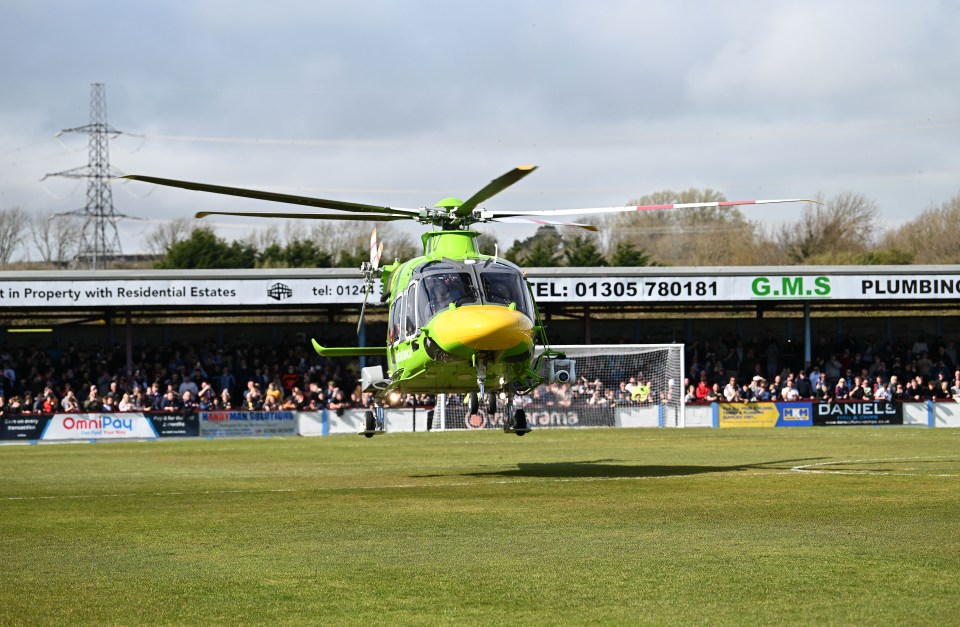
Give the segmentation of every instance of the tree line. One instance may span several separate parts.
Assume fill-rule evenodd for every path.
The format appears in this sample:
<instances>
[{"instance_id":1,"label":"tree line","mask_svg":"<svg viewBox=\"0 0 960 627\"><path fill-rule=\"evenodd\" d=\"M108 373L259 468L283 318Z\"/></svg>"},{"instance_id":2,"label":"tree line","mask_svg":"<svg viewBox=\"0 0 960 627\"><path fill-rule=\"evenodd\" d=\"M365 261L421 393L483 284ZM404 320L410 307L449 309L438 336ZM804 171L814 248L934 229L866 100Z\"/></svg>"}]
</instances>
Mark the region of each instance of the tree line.
<instances>
[{"instance_id":1,"label":"tree line","mask_svg":"<svg viewBox=\"0 0 960 627\"><path fill-rule=\"evenodd\" d=\"M800 206L778 205L769 211L785 212L789 219L776 221L779 226L746 219L739 206L625 213L589 219L597 232L568 227L541 226L532 237L514 241L500 256L526 267L822 265L855 265L960 264L960 195L921 212L914 219L893 228L884 228L878 205L862 194L847 192ZM143 244L156 268L253 268L358 267L368 256L370 226L364 223L288 221L282 229L275 224L256 229L243 239L227 241L210 226L186 217L157 225L146 233ZM50 213L34 216L19 208L0 210L0 267L69 268L80 254L80 225L74 216ZM421 254L420 241L389 223L376 226L385 245L384 260L405 259ZM725 196L713 189L689 189L678 193L666 190L631 200L627 205L725 201ZM500 249L494 236L482 231L478 242L482 252L492 254Z\"/></svg>"}]
</instances>

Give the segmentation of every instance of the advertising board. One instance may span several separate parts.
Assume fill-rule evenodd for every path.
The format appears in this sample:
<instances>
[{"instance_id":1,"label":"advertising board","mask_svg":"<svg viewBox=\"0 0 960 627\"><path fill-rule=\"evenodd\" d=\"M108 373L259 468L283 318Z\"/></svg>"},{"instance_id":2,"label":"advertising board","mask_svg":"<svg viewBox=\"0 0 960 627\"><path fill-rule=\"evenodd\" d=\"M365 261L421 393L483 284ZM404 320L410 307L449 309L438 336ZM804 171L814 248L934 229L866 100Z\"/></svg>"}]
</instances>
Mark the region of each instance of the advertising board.
<instances>
[{"instance_id":1,"label":"advertising board","mask_svg":"<svg viewBox=\"0 0 960 627\"><path fill-rule=\"evenodd\" d=\"M758 402L756 403L725 403L719 404L719 427L724 428L798 427L811 425L811 403L795 402L772 403L768 402Z\"/></svg>"},{"instance_id":2,"label":"advertising board","mask_svg":"<svg viewBox=\"0 0 960 627\"><path fill-rule=\"evenodd\" d=\"M198 412L199 428L199 436L204 437L254 437L277 436L292 436L297 435L297 420L296 413L292 411L227 411L205 412Z\"/></svg>"},{"instance_id":3,"label":"advertising board","mask_svg":"<svg viewBox=\"0 0 960 627\"><path fill-rule=\"evenodd\" d=\"M903 409L902 404L890 401L870 401L864 402L850 401L846 402L819 403L814 406L813 421L814 426L858 426L903 425Z\"/></svg>"}]
</instances>

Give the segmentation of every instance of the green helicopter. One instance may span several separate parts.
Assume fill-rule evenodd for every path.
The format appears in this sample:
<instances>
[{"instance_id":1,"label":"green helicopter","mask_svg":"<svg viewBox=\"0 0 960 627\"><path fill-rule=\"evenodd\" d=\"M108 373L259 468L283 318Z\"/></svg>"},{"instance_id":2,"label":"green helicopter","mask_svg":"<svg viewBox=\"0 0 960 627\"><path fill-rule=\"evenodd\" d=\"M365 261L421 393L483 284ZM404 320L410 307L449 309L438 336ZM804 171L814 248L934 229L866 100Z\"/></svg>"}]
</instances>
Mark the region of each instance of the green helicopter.
<instances>
[{"instance_id":1,"label":"green helicopter","mask_svg":"<svg viewBox=\"0 0 960 627\"><path fill-rule=\"evenodd\" d=\"M573 226L595 231L594 225L548 219L553 216L595 214L634 211L813 201L800 199L732 201L533 211L490 211L478 206L534 171L536 166L521 166L501 175L465 201L447 197L431 208L407 209L340 201L137 175L121 177L160 185L335 210L341 213L297 213L214 211L197 212L196 218L217 215L276 218L369 221L413 220L439 229L422 234L423 254L412 259L379 266L382 244L377 241L375 228L371 238L370 259L361 265L366 294L360 316L361 324L369 295L378 277L382 284L382 299L389 304L387 345L375 347L326 347L312 340L316 353L331 357L385 357L388 371L376 365L361 370L361 389L374 395L375 409L367 412L362 436L370 437L383 432L384 408L391 393L469 394L471 414L478 412L481 401L491 416L503 404L505 432L523 435L530 431L523 408L514 409L514 399L545 383L566 383L575 380L575 363L551 348L531 290L521 268L497 256L480 253L477 247L478 232L469 229L473 224L491 222L529 222Z\"/></svg>"}]
</instances>

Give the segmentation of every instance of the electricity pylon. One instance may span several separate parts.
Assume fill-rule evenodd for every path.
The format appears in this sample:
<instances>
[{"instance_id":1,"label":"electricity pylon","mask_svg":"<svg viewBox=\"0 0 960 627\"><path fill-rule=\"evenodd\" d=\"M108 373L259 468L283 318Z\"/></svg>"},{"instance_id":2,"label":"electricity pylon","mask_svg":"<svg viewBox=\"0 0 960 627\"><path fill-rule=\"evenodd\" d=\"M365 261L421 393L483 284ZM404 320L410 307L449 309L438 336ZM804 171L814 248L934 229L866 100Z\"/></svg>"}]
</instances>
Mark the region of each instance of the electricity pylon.
<instances>
[{"instance_id":1,"label":"electricity pylon","mask_svg":"<svg viewBox=\"0 0 960 627\"><path fill-rule=\"evenodd\" d=\"M90 123L84 126L61 130L57 135L72 132L89 134L88 165L60 172L48 174L42 178L57 176L88 180L85 208L66 212L62 215L80 216L84 217L77 265L85 264L93 270L104 268L109 260L123 254L116 223L118 219L129 216L115 212L109 180L122 174L109 165L109 137L122 134L107 124L105 84L95 82L91 87Z\"/></svg>"}]
</instances>

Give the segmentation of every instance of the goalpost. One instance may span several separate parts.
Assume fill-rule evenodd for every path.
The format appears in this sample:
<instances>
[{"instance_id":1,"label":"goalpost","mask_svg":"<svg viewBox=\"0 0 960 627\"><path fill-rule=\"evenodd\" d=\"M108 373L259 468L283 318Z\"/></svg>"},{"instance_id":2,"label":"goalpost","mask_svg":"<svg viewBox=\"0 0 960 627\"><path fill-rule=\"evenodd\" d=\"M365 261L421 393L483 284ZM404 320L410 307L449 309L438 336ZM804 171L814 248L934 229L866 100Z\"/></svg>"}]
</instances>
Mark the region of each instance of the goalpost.
<instances>
[{"instance_id":1,"label":"goalpost","mask_svg":"<svg viewBox=\"0 0 960 627\"><path fill-rule=\"evenodd\" d=\"M543 384L528 395L515 397L515 409L523 408L531 428L556 427L684 427L684 348L683 344L641 345L563 345L550 347L576 362L575 381L568 384ZM479 414L469 415L469 402L466 397L457 395L440 395L437 400L435 424L438 429L503 428L503 407L499 406L496 415L488 416L482 402Z\"/></svg>"}]
</instances>

